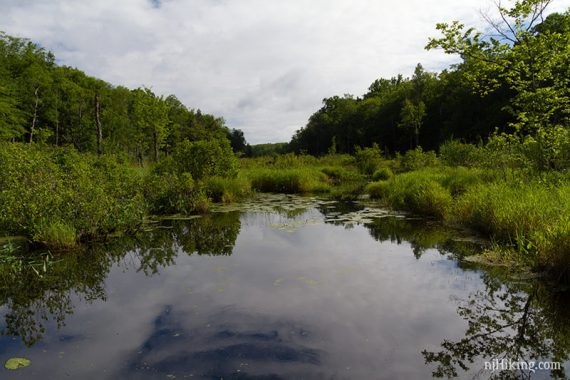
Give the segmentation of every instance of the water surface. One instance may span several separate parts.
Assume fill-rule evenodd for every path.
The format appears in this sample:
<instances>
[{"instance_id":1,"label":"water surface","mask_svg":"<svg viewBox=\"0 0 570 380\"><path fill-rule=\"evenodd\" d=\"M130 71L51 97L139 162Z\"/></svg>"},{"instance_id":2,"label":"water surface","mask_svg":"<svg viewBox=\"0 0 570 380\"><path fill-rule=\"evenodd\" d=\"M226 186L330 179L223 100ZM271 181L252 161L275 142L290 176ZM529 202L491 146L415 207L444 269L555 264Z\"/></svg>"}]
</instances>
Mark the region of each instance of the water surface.
<instances>
[{"instance_id":1,"label":"water surface","mask_svg":"<svg viewBox=\"0 0 570 380\"><path fill-rule=\"evenodd\" d=\"M436 223L356 205L339 204L308 198L267 196L247 205L222 207L210 215L186 220L168 220L151 225L136 237L116 239L107 244L91 247L83 253L52 258L44 269L41 260L18 271L2 270L0 361L20 355L32 360L32 366L15 371L0 370L0 377L8 379L184 379L426 379L435 374L463 378L503 376L515 378L547 378L564 375L563 371L493 373L484 369L484 361L496 358L560 360L568 370L569 331L568 302L563 296L525 278L505 280L504 270L483 270L461 261L462 257L479 251L481 242L465 232L443 228Z\"/></svg>"}]
</instances>

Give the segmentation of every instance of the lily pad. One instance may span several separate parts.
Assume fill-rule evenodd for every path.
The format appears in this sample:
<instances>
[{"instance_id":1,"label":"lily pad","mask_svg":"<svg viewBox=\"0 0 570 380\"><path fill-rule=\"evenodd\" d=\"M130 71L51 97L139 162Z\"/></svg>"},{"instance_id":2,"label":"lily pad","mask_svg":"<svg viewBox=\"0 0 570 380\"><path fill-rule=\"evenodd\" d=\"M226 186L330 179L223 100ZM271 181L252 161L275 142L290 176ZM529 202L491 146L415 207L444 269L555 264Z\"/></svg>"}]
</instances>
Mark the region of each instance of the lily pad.
<instances>
[{"instance_id":1,"label":"lily pad","mask_svg":"<svg viewBox=\"0 0 570 380\"><path fill-rule=\"evenodd\" d=\"M29 366L31 364L31 360L24 358L19 357L15 357L7 360L5 364L5 368L11 370L15 370Z\"/></svg>"}]
</instances>

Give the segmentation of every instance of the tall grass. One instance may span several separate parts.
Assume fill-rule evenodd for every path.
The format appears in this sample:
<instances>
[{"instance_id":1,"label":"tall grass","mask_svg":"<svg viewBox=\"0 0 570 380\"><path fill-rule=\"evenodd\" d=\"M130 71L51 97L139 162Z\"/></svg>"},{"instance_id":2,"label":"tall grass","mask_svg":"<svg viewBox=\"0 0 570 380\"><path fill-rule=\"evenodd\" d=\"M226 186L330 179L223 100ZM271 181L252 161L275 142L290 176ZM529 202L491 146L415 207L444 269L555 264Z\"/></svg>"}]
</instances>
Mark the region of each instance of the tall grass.
<instances>
[{"instance_id":1,"label":"tall grass","mask_svg":"<svg viewBox=\"0 0 570 380\"><path fill-rule=\"evenodd\" d=\"M554 269L559 273L567 273L570 266L570 181L563 175L553 176L558 180L545 180L541 177L524 178L521 174L506 181L500 171L458 167L432 167L400 174L388 180L370 183L365 189L371 198L381 199L386 205L396 209L409 211L418 214L432 216L453 224L471 227L489 236L511 250L520 262L536 268Z\"/></svg>"},{"instance_id":2,"label":"tall grass","mask_svg":"<svg viewBox=\"0 0 570 380\"><path fill-rule=\"evenodd\" d=\"M449 211L448 220L470 226L490 235L499 240L510 245L519 253L521 258L529 263L543 267L556 266L567 271L570 260L570 183L566 183L555 186L547 186L538 182L534 182L522 184L501 181L493 183L483 183L472 187L466 193L459 197Z\"/></svg>"},{"instance_id":3,"label":"tall grass","mask_svg":"<svg viewBox=\"0 0 570 380\"><path fill-rule=\"evenodd\" d=\"M263 192L292 193L322 193L330 191L330 185L328 182L328 177L323 173L317 169L308 167L309 168L276 169L264 168L252 169L243 172L243 175L250 180L252 189L256 191Z\"/></svg>"},{"instance_id":4,"label":"tall grass","mask_svg":"<svg viewBox=\"0 0 570 380\"><path fill-rule=\"evenodd\" d=\"M317 158L312 156L287 154L273 157L261 157L253 159L240 159L240 176L250 181L252 190L260 192L307 193L334 194L335 197L342 197L354 194L358 195L363 187L364 180L363 176L359 174L355 164L355 159L348 155L339 155L333 154Z\"/></svg>"},{"instance_id":5,"label":"tall grass","mask_svg":"<svg viewBox=\"0 0 570 380\"><path fill-rule=\"evenodd\" d=\"M242 176L238 176L237 178L212 177L207 179L203 182L204 191L211 200L215 202L230 203L236 202L245 198L251 194L251 182L246 178Z\"/></svg>"}]
</instances>

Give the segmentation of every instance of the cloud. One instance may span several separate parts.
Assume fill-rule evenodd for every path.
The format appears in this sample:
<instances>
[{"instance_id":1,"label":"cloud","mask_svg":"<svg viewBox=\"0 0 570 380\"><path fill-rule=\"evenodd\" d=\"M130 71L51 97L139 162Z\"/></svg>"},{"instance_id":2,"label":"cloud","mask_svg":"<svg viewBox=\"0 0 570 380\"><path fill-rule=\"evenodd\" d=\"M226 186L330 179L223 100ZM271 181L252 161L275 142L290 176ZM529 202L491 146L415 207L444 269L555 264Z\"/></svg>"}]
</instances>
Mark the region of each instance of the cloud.
<instances>
[{"instance_id":1,"label":"cloud","mask_svg":"<svg viewBox=\"0 0 570 380\"><path fill-rule=\"evenodd\" d=\"M427 69L438 70L453 62L453 58L434 51L423 50L429 36L435 35L435 23L457 19L470 23L481 23L478 10L491 4L486 0L404 0L397 2L370 0L313 0L309 2L298 0L280 1L250 0L100 0L93 2L74 0L3 0L0 23L8 34L31 38L56 54L60 64L74 66L114 84L136 87L144 84L165 95L174 93L188 106L224 117L230 126L244 130L247 139L253 143L287 141L295 130L303 126L311 114L319 108L324 97L347 93L361 95L374 79L402 73L410 76L416 63L421 62Z\"/></svg>"}]
</instances>

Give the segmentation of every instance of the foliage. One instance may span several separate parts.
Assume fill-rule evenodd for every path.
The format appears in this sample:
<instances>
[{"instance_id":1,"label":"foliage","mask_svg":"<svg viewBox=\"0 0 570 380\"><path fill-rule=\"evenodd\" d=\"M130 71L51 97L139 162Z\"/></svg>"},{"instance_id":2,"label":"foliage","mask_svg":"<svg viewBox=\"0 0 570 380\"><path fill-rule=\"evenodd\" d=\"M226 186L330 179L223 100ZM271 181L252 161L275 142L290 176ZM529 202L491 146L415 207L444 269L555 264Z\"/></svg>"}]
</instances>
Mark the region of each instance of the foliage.
<instances>
[{"instance_id":1,"label":"foliage","mask_svg":"<svg viewBox=\"0 0 570 380\"><path fill-rule=\"evenodd\" d=\"M457 140L450 140L441 145L439 151L440 159L445 165L454 167L458 166L471 167L479 166L484 162L486 155L485 151L478 146L471 144L463 143Z\"/></svg>"},{"instance_id":2,"label":"foliage","mask_svg":"<svg viewBox=\"0 0 570 380\"><path fill-rule=\"evenodd\" d=\"M372 176L372 180L374 181L378 181L387 180L391 179L394 175L392 171L389 167L385 167L377 170L376 170Z\"/></svg>"},{"instance_id":3,"label":"foliage","mask_svg":"<svg viewBox=\"0 0 570 380\"><path fill-rule=\"evenodd\" d=\"M208 201L205 196L197 187L189 172L180 174L174 173L164 173L162 174L152 173L145 179L144 190L144 196L148 205L149 211L153 214L170 214L179 213L188 214L197 211L205 211L208 207Z\"/></svg>"},{"instance_id":4,"label":"foliage","mask_svg":"<svg viewBox=\"0 0 570 380\"><path fill-rule=\"evenodd\" d=\"M228 130L223 119L187 108L174 95L164 96L157 95L149 88L143 87L132 90L120 86L115 87L105 82L89 76L77 69L56 65L54 56L40 46L26 39L9 36L0 31L0 141L14 141L39 142L50 145L71 145L81 152L124 154L141 164L150 158L156 161L173 151L177 144L185 140L193 141L204 140L231 140L237 150L241 150L246 143L240 130Z\"/></svg>"},{"instance_id":5,"label":"foliage","mask_svg":"<svg viewBox=\"0 0 570 380\"><path fill-rule=\"evenodd\" d=\"M68 246L79 240L95 235L108 233L117 229L128 230L139 225L145 212L142 197L137 190L140 186L140 177L127 167L122 165L113 157L98 157L80 154L72 149L49 149L17 144L3 143L0 150L0 165L3 169L0 175L0 228L13 233L22 233L51 245L60 246Z\"/></svg>"},{"instance_id":6,"label":"foliage","mask_svg":"<svg viewBox=\"0 0 570 380\"><path fill-rule=\"evenodd\" d=\"M270 156L274 156L286 153L288 148L288 143L268 143L266 144L261 144L251 145L250 148L249 156L254 157Z\"/></svg>"},{"instance_id":7,"label":"foliage","mask_svg":"<svg viewBox=\"0 0 570 380\"><path fill-rule=\"evenodd\" d=\"M474 90L484 96L504 88L511 94L506 109L515 117L511 125L518 131L535 136L539 151L548 149L543 143L541 135L554 128L569 129L569 112L570 96L567 68L570 62L570 34L567 29L570 24L570 11L560 14L554 14L544 19L545 10L551 0L517 0L510 9L497 6L501 21L495 21L488 15L489 26L495 31L495 36L486 39L483 33L473 28L468 28L456 21L450 24L438 24L437 28L444 36L440 38L431 39L428 48L442 48L446 53L459 55L463 58L467 81ZM539 25L538 20L545 20Z\"/></svg>"},{"instance_id":8,"label":"foliage","mask_svg":"<svg viewBox=\"0 0 570 380\"><path fill-rule=\"evenodd\" d=\"M198 141L193 142L185 140L176 146L172 155L157 165L155 171L159 173L174 173L180 175L184 173L189 173L193 179L198 180L212 176L217 176L233 178L237 175L237 160L228 141L224 140Z\"/></svg>"},{"instance_id":9,"label":"foliage","mask_svg":"<svg viewBox=\"0 0 570 380\"><path fill-rule=\"evenodd\" d=\"M361 173L368 175L372 175L376 170L379 166L382 160L382 153L376 143L372 147L368 147L364 148L356 147L355 152L355 161L357 166Z\"/></svg>"},{"instance_id":10,"label":"foliage","mask_svg":"<svg viewBox=\"0 0 570 380\"><path fill-rule=\"evenodd\" d=\"M405 171L416 170L427 167L439 166L439 161L437 157L435 152L432 151L424 152L421 147L417 147L416 149L407 151L404 155L400 157L400 168Z\"/></svg>"}]
</instances>

